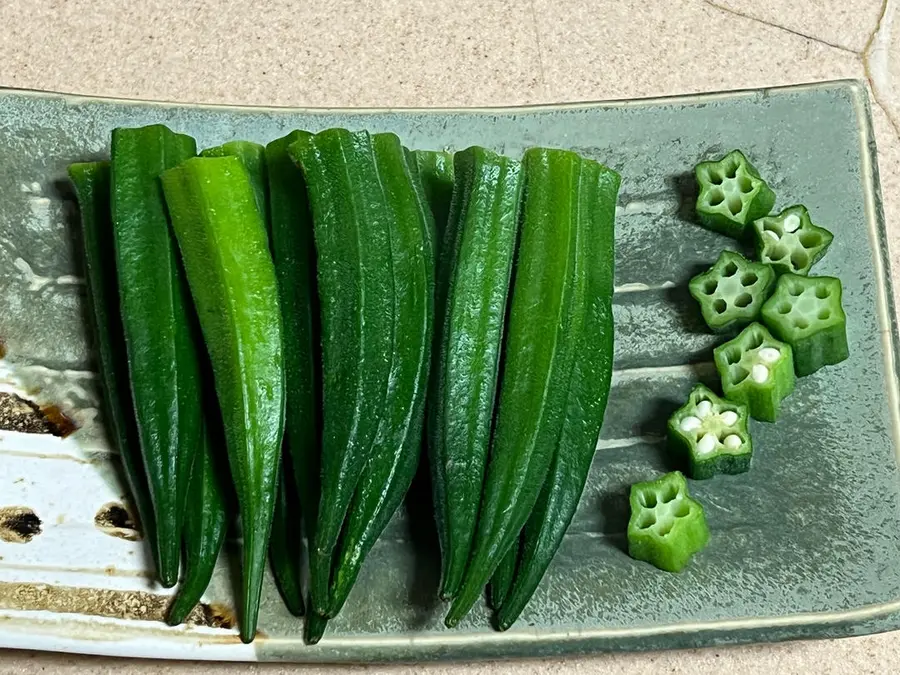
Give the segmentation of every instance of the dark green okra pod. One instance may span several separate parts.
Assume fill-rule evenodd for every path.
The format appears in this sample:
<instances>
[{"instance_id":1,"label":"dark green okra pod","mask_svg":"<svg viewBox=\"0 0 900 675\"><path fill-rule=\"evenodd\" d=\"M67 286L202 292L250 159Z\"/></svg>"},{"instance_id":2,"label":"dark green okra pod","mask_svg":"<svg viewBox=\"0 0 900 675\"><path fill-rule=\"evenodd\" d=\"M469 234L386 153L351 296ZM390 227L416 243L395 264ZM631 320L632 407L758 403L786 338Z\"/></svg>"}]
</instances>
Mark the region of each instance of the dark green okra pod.
<instances>
[{"instance_id":1,"label":"dark green okra pod","mask_svg":"<svg viewBox=\"0 0 900 675\"><path fill-rule=\"evenodd\" d=\"M279 479L279 488L273 518L269 549L270 564L280 596L290 613L296 616L303 616L305 609L303 598L301 567L303 548L300 505L294 480L294 475L289 454L286 451L283 455L283 464Z\"/></svg>"},{"instance_id":2,"label":"dark green okra pod","mask_svg":"<svg viewBox=\"0 0 900 675\"><path fill-rule=\"evenodd\" d=\"M104 412L112 434L112 440L119 452L130 490L155 567L159 570L155 517L140 446L128 373L128 364L121 316L119 310L119 297L110 203L110 162L92 162L71 164L68 171L76 192L81 216L88 294L87 300L93 323L93 336L98 356L103 388Z\"/></svg>"},{"instance_id":3,"label":"dark green okra pod","mask_svg":"<svg viewBox=\"0 0 900 675\"><path fill-rule=\"evenodd\" d=\"M670 448L687 461L690 477L696 480L706 479L718 474L737 474L749 470L752 454L752 443L748 428L749 411L746 405L731 402L718 396L704 385L698 384L692 390L686 403L672 415L668 423L668 436Z\"/></svg>"},{"instance_id":4,"label":"dark green okra pod","mask_svg":"<svg viewBox=\"0 0 900 675\"><path fill-rule=\"evenodd\" d=\"M190 295L177 259L177 245L174 240L159 178L161 173L196 154L194 139L175 133L160 124L136 129L114 129L111 144L111 201L121 312L128 355L130 379L142 455L154 506L158 548L158 564L161 583L168 588L177 582L181 548L183 519L193 463L201 443L202 423L198 344Z\"/></svg>"},{"instance_id":5,"label":"dark green okra pod","mask_svg":"<svg viewBox=\"0 0 900 675\"><path fill-rule=\"evenodd\" d=\"M726 398L748 406L751 416L755 419L772 422L776 420L780 411L781 401L792 392L795 384L793 356L791 346L775 339L764 326L754 322L732 340L714 349L714 358Z\"/></svg>"},{"instance_id":6,"label":"dark green okra pod","mask_svg":"<svg viewBox=\"0 0 900 675\"><path fill-rule=\"evenodd\" d=\"M695 175L700 188L696 204L696 212L701 223L708 228L738 239L745 237L747 226L755 220L768 214L774 205L775 195L750 162L739 150L734 150L719 160L702 162L695 167Z\"/></svg>"},{"instance_id":7,"label":"dark green okra pod","mask_svg":"<svg viewBox=\"0 0 900 675\"><path fill-rule=\"evenodd\" d=\"M205 157L215 157L234 156L239 158L247 169L253 187L258 209L268 224L269 216L267 181L267 166L264 147L254 142L237 140L228 142L221 145L203 150L199 155Z\"/></svg>"},{"instance_id":8,"label":"dark green okra pod","mask_svg":"<svg viewBox=\"0 0 900 675\"><path fill-rule=\"evenodd\" d=\"M842 304L842 287L839 279L832 277L807 277L791 274L786 274L779 278L775 292L762 309L763 320L775 336L789 344L793 351L794 366L798 376L808 375L827 365L837 364L848 358L849 354L846 330L846 319Z\"/></svg>"},{"instance_id":9,"label":"dark green okra pod","mask_svg":"<svg viewBox=\"0 0 900 675\"><path fill-rule=\"evenodd\" d=\"M579 191L581 210L590 216L580 220L576 238L576 260L573 272L576 289L571 311L581 313L581 318L572 322L569 339L574 342L574 359L562 427L550 468L534 508L521 534L520 560L513 585L497 614L498 626L503 630L512 625L533 595L551 562L575 513L589 473L606 408L612 377L614 344L613 299L615 230L614 221L620 178L617 173L593 161L583 159Z\"/></svg>"},{"instance_id":10,"label":"dark green okra pod","mask_svg":"<svg viewBox=\"0 0 900 675\"><path fill-rule=\"evenodd\" d=\"M402 502L416 473L421 450L425 400L430 365L433 318L434 268L433 221L426 198L397 136L393 134L377 134L372 137L378 172L385 184L391 186L393 218L389 222L394 290L393 333L389 382L382 419L366 469L357 487L347 518L333 575L328 616L334 616L339 612L355 582L365 558Z\"/></svg>"},{"instance_id":11,"label":"dark green okra pod","mask_svg":"<svg viewBox=\"0 0 900 675\"><path fill-rule=\"evenodd\" d=\"M764 303L774 288L776 275L769 265L749 261L738 253L726 250L721 253L717 261L708 271L693 278L689 284L689 290L694 299L699 303L702 315L708 326L715 332L724 332L750 323L756 320Z\"/></svg>"},{"instance_id":12,"label":"dark green okra pod","mask_svg":"<svg viewBox=\"0 0 900 675\"><path fill-rule=\"evenodd\" d=\"M454 186L454 168L453 153L444 151L415 150L410 153L432 212L435 225L435 241L436 245L442 241L450 212L452 195Z\"/></svg>"},{"instance_id":13,"label":"dark green okra pod","mask_svg":"<svg viewBox=\"0 0 900 675\"><path fill-rule=\"evenodd\" d=\"M793 273L800 275L807 275L814 264L824 256L833 239L832 233L826 229L813 224L806 208L800 204L786 208L780 214L757 219L753 224L756 248L761 261L770 264L777 274Z\"/></svg>"},{"instance_id":14,"label":"dark green okra pod","mask_svg":"<svg viewBox=\"0 0 900 675\"><path fill-rule=\"evenodd\" d=\"M709 539L709 532L702 506L688 494L686 479L677 470L654 481L638 483L631 487L630 497L631 515L627 531L629 554L635 559L645 561L665 571L680 572L687 564L691 557L705 547Z\"/></svg>"},{"instance_id":15,"label":"dark green okra pod","mask_svg":"<svg viewBox=\"0 0 900 675\"><path fill-rule=\"evenodd\" d=\"M521 163L483 148L472 147L455 153L456 190L442 250L436 292L436 344L429 407L429 458L431 465L436 520L442 551L441 597L450 599L456 595L468 562L476 529L491 437L509 285L515 247L522 182Z\"/></svg>"}]
</instances>

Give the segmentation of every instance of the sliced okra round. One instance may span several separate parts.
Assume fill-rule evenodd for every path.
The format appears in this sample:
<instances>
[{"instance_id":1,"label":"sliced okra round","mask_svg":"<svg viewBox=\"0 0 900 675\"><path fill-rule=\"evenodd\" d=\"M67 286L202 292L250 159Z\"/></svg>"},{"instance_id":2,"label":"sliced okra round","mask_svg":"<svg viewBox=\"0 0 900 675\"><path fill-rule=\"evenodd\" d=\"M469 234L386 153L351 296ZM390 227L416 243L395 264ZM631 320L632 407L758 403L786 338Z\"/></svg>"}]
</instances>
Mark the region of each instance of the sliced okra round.
<instances>
[{"instance_id":1,"label":"sliced okra round","mask_svg":"<svg viewBox=\"0 0 900 675\"><path fill-rule=\"evenodd\" d=\"M774 271L766 264L749 261L738 253L726 250L721 253L716 263L707 271L693 278L689 284L689 292L699 304L703 318L709 327L715 332L723 332L748 324L757 319L763 305L773 290L776 278Z\"/></svg>"},{"instance_id":2,"label":"sliced okra round","mask_svg":"<svg viewBox=\"0 0 900 675\"><path fill-rule=\"evenodd\" d=\"M807 209L800 204L786 208L778 215L764 217L754 221L753 226L756 248L761 261L771 265L777 274L791 273L801 275L807 275L814 264L824 256L833 239L833 234L828 230L813 224Z\"/></svg>"},{"instance_id":3,"label":"sliced okra round","mask_svg":"<svg viewBox=\"0 0 900 675\"><path fill-rule=\"evenodd\" d=\"M693 555L705 547L709 539L709 532L702 505L689 496L685 476L676 470L654 481L643 482L632 485L629 498L631 514L627 530L629 554L632 558L648 562L665 571L678 572L682 570Z\"/></svg>"},{"instance_id":4,"label":"sliced okra round","mask_svg":"<svg viewBox=\"0 0 900 675\"><path fill-rule=\"evenodd\" d=\"M785 274L779 278L775 291L762 308L762 319L775 336L789 344L793 350L795 368L797 375L804 376L812 373L824 366L836 364L848 358L849 352L846 331L846 319L842 304L842 286L839 279L832 277L811 277L792 274Z\"/></svg>"},{"instance_id":5,"label":"sliced okra round","mask_svg":"<svg viewBox=\"0 0 900 675\"><path fill-rule=\"evenodd\" d=\"M749 470L752 454L752 443L748 428L749 418L749 406L732 402L718 396L706 386L698 384L692 390L686 403L673 414L668 423L668 438L671 449L686 459L690 477L697 480L707 479L717 474L737 474Z\"/></svg>"},{"instance_id":6,"label":"sliced okra round","mask_svg":"<svg viewBox=\"0 0 900 675\"><path fill-rule=\"evenodd\" d=\"M701 223L708 228L739 239L744 237L748 224L768 214L774 205L775 194L740 150L734 150L719 160L702 162L695 167L695 175L699 185L699 192L696 204L696 212Z\"/></svg>"},{"instance_id":7,"label":"sliced okra round","mask_svg":"<svg viewBox=\"0 0 900 675\"><path fill-rule=\"evenodd\" d=\"M729 400L747 405L752 418L773 423L779 415L781 401L792 392L795 384L794 363L791 346L774 338L761 323L752 323L736 337L714 349L714 359L721 381L724 394Z\"/></svg>"}]
</instances>

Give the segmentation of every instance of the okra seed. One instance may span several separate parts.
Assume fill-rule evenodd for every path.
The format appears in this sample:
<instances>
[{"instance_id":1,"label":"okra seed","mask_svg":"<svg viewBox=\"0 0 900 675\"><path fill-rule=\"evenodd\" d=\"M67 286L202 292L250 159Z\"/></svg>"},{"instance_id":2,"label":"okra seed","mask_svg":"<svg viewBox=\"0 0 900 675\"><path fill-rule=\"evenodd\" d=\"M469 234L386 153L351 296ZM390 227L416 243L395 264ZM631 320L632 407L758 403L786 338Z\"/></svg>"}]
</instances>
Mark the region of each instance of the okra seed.
<instances>
[{"instance_id":1,"label":"okra seed","mask_svg":"<svg viewBox=\"0 0 900 675\"><path fill-rule=\"evenodd\" d=\"M822 321L828 320L830 318L830 314L831 314L830 310L826 308L827 309L822 309L818 314L818 319Z\"/></svg>"},{"instance_id":2,"label":"okra seed","mask_svg":"<svg viewBox=\"0 0 900 675\"><path fill-rule=\"evenodd\" d=\"M711 402L707 400L703 400L698 403L695 410L697 417L701 419L707 417L711 413L712 407Z\"/></svg>"},{"instance_id":3,"label":"okra seed","mask_svg":"<svg viewBox=\"0 0 900 675\"><path fill-rule=\"evenodd\" d=\"M738 415L733 411L728 411L722 412L721 417L722 422L727 426L733 426L738 420Z\"/></svg>"},{"instance_id":4,"label":"okra seed","mask_svg":"<svg viewBox=\"0 0 900 675\"><path fill-rule=\"evenodd\" d=\"M790 233L794 232L799 228L801 223L799 217L795 214L789 214L784 220L783 226L785 231Z\"/></svg>"},{"instance_id":5,"label":"okra seed","mask_svg":"<svg viewBox=\"0 0 900 675\"><path fill-rule=\"evenodd\" d=\"M758 280L758 276L754 273L750 272L742 275L741 280L742 286L747 287L754 285Z\"/></svg>"},{"instance_id":6,"label":"okra seed","mask_svg":"<svg viewBox=\"0 0 900 675\"><path fill-rule=\"evenodd\" d=\"M767 347L759 350L759 355L760 359L767 363L773 363L779 359L781 355L779 349L771 347Z\"/></svg>"},{"instance_id":7,"label":"okra seed","mask_svg":"<svg viewBox=\"0 0 900 675\"><path fill-rule=\"evenodd\" d=\"M753 298L749 293L742 293L735 299L734 303L737 307L742 308L749 306L752 302Z\"/></svg>"},{"instance_id":8,"label":"okra seed","mask_svg":"<svg viewBox=\"0 0 900 675\"><path fill-rule=\"evenodd\" d=\"M731 434L724 439L724 444L727 449L734 450L738 448L742 445L742 441L740 437L735 434Z\"/></svg>"},{"instance_id":9,"label":"okra seed","mask_svg":"<svg viewBox=\"0 0 900 675\"><path fill-rule=\"evenodd\" d=\"M693 431L697 429L702 425L701 420L694 416L688 416L681 420L679 427L682 431L687 432Z\"/></svg>"},{"instance_id":10,"label":"okra seed","mask_svg":"<svg viewBox=\"0 0 900 675\"><path fill-rule=\"evenodd\" d=\"M727 304L725 300L721 298L719 298L714 301L713 306L716 312L720 314L725 312L727 308Z\"/></svg>"},{"instance_id":11,"label":"okra seed","mask_svg":"<svg viewBox=\"0 0 900 675\"><path fill-rule=\"evenodd\" d=\"M698 452L702 455L712 453L715 449L718 441L715 435L711 433L706 433L700 440L697 445Z\"/></svg>"},{"instance_id":12,"label":"okra seed","mask_svg":"<svg viewBox=\"0 0 900 675\"><path fill-rule=\"evenodd\" d=\"M754 382L759 383L765 383L769 376L769 371L768 367L762 364L755 364L751 370L751 376Z\"/></svg>"},{"instance_id":13,"label":"okra seed","mask_svg":"<svg viewBox=\"0 0 900 675\"><path fill-rule=\"evenodd\" d=\"M764 235L767 235L777 242L780 238L778 234L774 231L769 229L765 229L763 232Z\"/></svg>"},{"instance_id":14,"label":"okra seed","mask_svg":"<svg viewBox=\"0 0 900 675\"><path fill-rule=\"evenodd\" d=\"M800 296L803 292L803 287L798 284L791 284L788 290L789 294L796 297Z\"/></svg>"},{"instance_id":15,"label":"okra seed","mask_svg":"<svg viewBox=\"0 0 900 675\"><path fill-rule=\"evenodd\" d=\"M830 294L829 289L825 286L817 286L815 294L818 299L827 299Z\"/></svg>"},{"instance_id":16,"label":"okra seed","mask_svg":"<svg viewBox=\"0 0 900 675\"><path fill-rule=\"evenodd\" d=\"M795 320L795 325L798 329L803 330L809 327L809 323L806 319L801 317Z\"/></svg>"},{"instance_id":17,"label":"okra seed","mask_svg":"<svg viewBox=\"0 0 900 675\"><path fill-rule=\"evenodd\" d=\"M792 308L791 304L787 302L781 302L778 306L778 312L781 314L789 314Z\"/></svg>"}]
</instances>

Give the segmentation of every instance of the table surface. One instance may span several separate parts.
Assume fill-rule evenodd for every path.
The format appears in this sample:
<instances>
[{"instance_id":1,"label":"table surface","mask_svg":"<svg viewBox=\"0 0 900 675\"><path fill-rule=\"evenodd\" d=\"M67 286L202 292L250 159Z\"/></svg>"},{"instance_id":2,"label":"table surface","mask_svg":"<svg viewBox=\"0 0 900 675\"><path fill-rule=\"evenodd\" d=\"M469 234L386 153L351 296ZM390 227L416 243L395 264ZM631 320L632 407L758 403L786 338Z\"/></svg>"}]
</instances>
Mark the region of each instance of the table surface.
<instances>
[{"instance_id":1,"label":"table surface","mask_svg":"<svg viewBox=\"0 0 900 675\"><path fill-rule=\"evenodd\" d=\"M521 3L495 3L472 0L306 0L301 3L282 0L150 0L138 4L106 0L3 0L0 4L0 86L172 101L299 106L465 106L617 99L779 85L839 78L866 80L871 94L893 270L900 270L900 87L891 74L900 70L900 0L665 0L531 0ZM427 666L359 667L351 670L393 673L559 673L573 670L615 673L798 673L884 673L900 658L900 632L852 639L643 654L607 654L577 659ZM48 672L146 673L279 672L333 672L338 668L145 662L11 651L0 655L0 675Z\"/></svg>"}]
</instances>

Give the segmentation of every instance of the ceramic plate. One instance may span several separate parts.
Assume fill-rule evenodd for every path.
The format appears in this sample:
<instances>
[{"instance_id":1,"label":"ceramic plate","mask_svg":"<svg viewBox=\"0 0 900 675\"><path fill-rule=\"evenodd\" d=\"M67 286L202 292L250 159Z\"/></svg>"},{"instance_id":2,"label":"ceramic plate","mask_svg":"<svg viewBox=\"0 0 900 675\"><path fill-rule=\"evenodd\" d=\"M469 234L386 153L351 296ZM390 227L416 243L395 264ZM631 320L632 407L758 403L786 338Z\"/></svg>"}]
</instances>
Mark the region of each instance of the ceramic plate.
<instances>
[{"instance_id":1,"label":"ceramic plate","mask_svg":"<svg viewBox=\"0 0 900 675\"><path fill-rule=\"evenodd\" d=\"M900 627L900 475L898 469L897 343L870 113L863 84L836 82L798 87L613 103L479 110L305 110L221 107L122 101L8 90L0 92L0 331L3 345L0 433L0 646L146 657L246 660L350 661L539 656L610 649L645 649L859 634ZM67 163L105 156L111 128L160 122L194 136L202 148L236 137L265 142L296 128L315 130L335 126L397 132L410 148L459 148L478 143L516 156L533 144L571 148L614 167L624 176L617 220L616 363L612 395L589 482L569 532L547 576L519 622L505 634L490 630L487 610L479 605L456 631L442 627L446 607L435 600L438 566L427 488L418 482L400 513L376 545L343 612L316 648L302 644L302 622L287 615L271 582L264 592L259 638L251 645L240 644L234 627L232 555L224 555L205 599L186 627L168 628L160 620L170 594L150 581L144 544L130 519L117 458L105 438L94 359L87 337L77 215L65 174ZM663 438L666 420L697 380L714 384L711 350L718 339L705 332L685 282L734 242L692 224L693 164L738 147L745 151L778 195L777 208L803 202L836 239L816 271L843 279L851 359L801 380L778 423L753 425L755 455L750 473L692 484L692 492L705 506L713 539L684 573L673 576L625 555L626 487L670 469ZM67 417L78 429L64 438L58 434Z\"/></svg>"}]
</instances>

